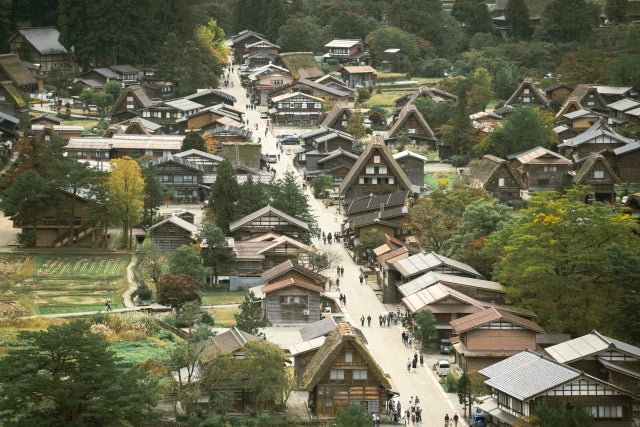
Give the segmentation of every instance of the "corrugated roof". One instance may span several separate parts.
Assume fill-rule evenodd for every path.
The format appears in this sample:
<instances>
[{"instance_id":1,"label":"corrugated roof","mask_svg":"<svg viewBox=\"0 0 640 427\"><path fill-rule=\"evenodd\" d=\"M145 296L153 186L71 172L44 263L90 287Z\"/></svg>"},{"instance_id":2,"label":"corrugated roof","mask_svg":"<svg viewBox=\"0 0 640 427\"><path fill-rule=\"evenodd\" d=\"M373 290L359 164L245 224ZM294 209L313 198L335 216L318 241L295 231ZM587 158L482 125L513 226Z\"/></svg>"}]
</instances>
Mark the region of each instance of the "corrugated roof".
<instances>
[{"instance_id":1,"label":"corrugated roof","mask_svg":"<svg viewBox=\"0 0 640 427\"><path fill-rule=\"evenodd\" d=\"M407 283L398 287L399 292L404 296L408 296L437 283L456 285L466 287L475 287L500 293L504 293L502 285L497 282L460 276L431 272L429 272Z\"/></svg>"},{"instance_id":2,"label":"corrugated roof","mask_svg":"<svg viewBox=\"0 0 640 427\"><path fill-rule=\"evenodd\" d=\"M196 110L200 109L204 107L203 105L192 101L187 99L181 98L183 99L177 99L173 100L165 101L165 105L167 105L180 110L185 111Z\"/></svg>"},{"instance_id":3,"label":"corrugated roof","mask_svg":"<svg viewBox=\"0 0 640 427\"><path fill-rule=\"evenodd\" d=\"M200 359L203 363L212 359L219 354L229 354L241 349L249 342L261 339L245 332L235 327L233 327L227 331L216 335L198 343L198 346L201 350Z\"/></svg>"},{"instance_id":4,"label":"corrugated roof","mask_svg":"<svg viewBox=\"0 0 640 427\"><path fill-rule=\"evenodd\" d=\"M614 102L607 105L607 107L614 110L623 112L631 109L640 106L640 102L634 99L628 98L624 98Z\"/></svg>"},{"instance_id":5,"label":"corrugated roof","mask_svg":"<svg viewBox=\"0 0 640 427\"><path fill-rule=\"evenodd\" d=\"M268 205L248 215L230 223L229 227L232 232L242 226L260 217L269 213L276 215L296 226L308 232L309 228L307 223L302 221L287 214L275 208L270 205Z\"/></svg>"},{"instance_id":6,"label":"corrugated roof","mask_svg":"<svg viewBox=\"0 0 640 427\"><path fill-rule=\"evenodd\" d=\"M531 350L527 350L489 366L478 372L490 378L484 383L520 400L525 401L547 390L577 378L581 375L580 371L547 358L541 354Z\"/></svg>"},{"instance_id":7,"label":"corrugated roof","mask_svg":"<svg viewBox=\"0 0 640 427\"><path fill-rule=\"evenodd\" d=\"M361 43L363 42L359 39L335 39L330 42L324 45L324 47L330 48L337 47L337 48L344 47L348 48Z\"/></svg>"},{"instance_id":8,"label":"corrugated roof","mask_svg":"<svg viewBox=\"0 0 640 427\"><path fill-rule=\"evenodd\" d=\"M19 32L39 53L44 55L63 54L67 54L68 52L66 48L59 42L60 32L54 27L35 27L33 28L28 28L20 29Z\"/></svg>"},{"instance_id":9,"label":"corrugated roof","mask_svg":"<svg viewBox=\"0 0 640 427\"><path fill-rule=\"evenodd\" d=\"M617 350L630 355L640 358L640 348L631 345L605 336L594 330L589 334L558 344L547 348L546 351L552 358L561 363L570 363L576 360L599 353L606 350Z\"/></svg>"},{"instance_id":10,"label":"corrugated roof","mask_svg":"<svg viewBox=\"0 0 640 427\"><path fill-rule=\"evenodd\" d=\"M110 138L88 137L83 137L71 138L66 146L67 149L101 149L106 150L111 146L116 149L139 149L170 150L179 151L182 145L185 135L144 135L122 134L117 134Z\"/></svg>"},{"instance_id":11,"label":"corrugated roof","mask_svg":"<svg viewBox=\"0 0 640 427\"><path fill-rule=\"evenodd\" d=\"M482 275L469 265L438 254L432 251L428 253L424 252L419 253L394 263L393 266L403 277L410 277L415 275L433 270L439 267L447 266L477 277L482 277Z\"/></svg>"},{"instance_id":12,"label":"corrugated roof","mask_svg":"<svg viewBox=\"0 0 640 427\"><path fill-rule=\"evenodd\" d=\"M264 282L267 282L274 278L279 276L291 270L293 270L307 277L316 284L324 283L327 279L325 277L299 264L294 260L289 259L273 267L262 273L261 277Z\"/></svg>"},{"instance_id":13,"label":"corrugated roof","mask_svg":"<svg viewBox=\"0 0 640 427\"><path fill-rule=\"evenodd\" d=\"M337 325L336 320L332 316L328 316L318 321L312 323L306 326L302 327L299 331L303 341L309 341L320 337L324 337L336 329Z\"/></svg>"},{"instance_id":14,"label":"corrugated roof","mask_svg":"<svg viewBox=\"0 0 640 427\"><path fill-rule=\"evenodd\" d=\"M291 355L294 356L306 353L312 351L316 350L322 346L326 340L326 336L321 336L311 340L289 346L288 349Z\"/></svg>"},{"instance_id":15,"label":"corrugated roof","mask_svg":"<svg viewBox=\"0 0 640 427\"><path fill-rule=\"evenodd\" d=\"M191 233L194 240L196 239L199 227L175 215L173 215L155 224L150 227L148 231L154 230L162 226L167 223L171 223Z\"/></svg>"},{"instance_id":16,"label":"corrugated roof","mask_svg":"<svg viewBox=\"0 0 640 427\"><path fill-rule=\"evenodd\" d=\"M544 332L544 329L534 322L508 312L502 311L494 307L491 307L481 311L461 318L449 321L455 332L459 334L474 329L476 329L485 324L493 322L500 319L504 319L508 322L515 324L539 333Z\"/></svg>"},{"instance_id":17,"label":"corrugated roof","mask_svg":"<svg viewBox=\"0 0 640 427\"><path fill-rule=\"evenodd\" d=\"M397 191L396 192L379 195L372 194L352 200L346 210L346 214L351 215L357 213L374 210L379 210L381 207L387 209L394 206L405 205L409 196L409 191Z\"/></svg>"},{"instance_id":18,"label":"corrugated roof","mask_svg":"<svg viewBox=\"0 0 640 427\"><path fill-rule=\"evenodd\" d=\"M272 98L270 99L274 102L277 102L288 99L294 97L300 96L320 102L324 102L324 100L320 98L312 96L313 95L306 94L302 92L296 91L297 92L292 92L283 94Z\"/></svg>"},{"instance_id":19,"label":"corrugated roof","mask_svg":"<svg viewBox=\"0 0 640 427\"><path fill-rule=\"evenodd\" d=\"M324 287L320 286L300 280L292 278L287 278L287 279L265 285L262 286L262 294L265 295L271 292L289 287L297 287L320 293L324 291Z\"/></svg>"}]
</instances>

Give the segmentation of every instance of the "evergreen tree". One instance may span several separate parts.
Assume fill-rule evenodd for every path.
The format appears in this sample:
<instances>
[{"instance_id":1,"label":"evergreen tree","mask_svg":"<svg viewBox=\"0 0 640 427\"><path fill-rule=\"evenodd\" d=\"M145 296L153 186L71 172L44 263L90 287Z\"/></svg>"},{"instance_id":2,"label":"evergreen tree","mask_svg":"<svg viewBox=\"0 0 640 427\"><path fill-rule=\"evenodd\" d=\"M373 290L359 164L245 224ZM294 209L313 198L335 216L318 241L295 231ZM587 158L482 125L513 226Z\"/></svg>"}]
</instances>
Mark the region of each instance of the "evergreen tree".
<instances>
[{"instance_id":1,"label":"evergreen tree","mask_svg":"<svg viewBox=\"0 0 640 427\"><path fill-rule=\"evenodd\" d=\"M153 225L153 215L157 208L162 205L164 196L164 189L157 176L157 168L147 165L141 169L144 185L143 212L142 222L147 226Z\"/></svg>"},{"instance_id":2,"label":"evergreen tree","mask_svg":"<svg viewBox=\"0 0 640 427\"><path fill-rule=\"evenodd\" d=\"M270 321L264 317L259 302L255 300L255 296L251 291L245 295L243 302L239 306L241 312L234 314L237 327L241 330L256 336L264 337L264 334L261 329L271 325Z\"/></svg>"},{"instance_id":3,"label":"evergreen tree","mask_svg":"<svg viewBox=\"0 0 640 427\"><path fill-rule=\"evenodd\" d=\"M490 33L494 30L491 16L487 4L484 0L454 0L451 13L463 26L467 33L467 34L471 36L477 33Z\"/></svg>"},{"instance_id":4,"label":"evergreen tree","mask_svg":"<svg viewBox=\"0 0 640 427\"><path fill-rule=\"evenodd\" d=\"M607 0L605 7L605 13L610 22L617 23L624 23L628 21L627 11L628 7L628 0Z\"/></svg>"},{"instance_id":5,"label":"evergreen tree","mask_svg":"<svg viewBox=\"0 0 640 427\"><path fill-rule=\"evenodd\" d=\"M270 198L272 206L293 217L306 223L310 229L310 233L300 236L303 242L309 243L311 239L311 235L317 228L317 222L310 210L308 196L299 184L296 176L292 171L288 170L282 178L275 179L270 186Z\"/></svg>"},{"instance_id":6,"label":"evergreen tree","mask_svg":"<svg viewBox=\"0 0 640 427\"><path fill-rule=\"evenodd\" d=\"M181 146L181 151L187 151L193 149L201 151L206 152L205 142L202 136L197 132L189 132L184 139Z\"/></svg>"},{"instance_id":7,"label":"evergreen tree","mask_svg":"<svg viewBox=\"0 0 640 427\"><path fill-rule=\"evenodd\" d=\"M216 178L211 190L209 206L210 212L217 225L225 234L229 234L229 224L237 218L237 206L239 199L239 188L236 177L236 174L232 164L225 158L221 164L220 164Z\"/></svg>"},{"instance_id":8,"label":"evergreen tree","mask_svg":"<svg viewBox=\"0 0 640 427\"><path fill-rule=\"evenodd\" d=\"M76 320L59 326L52 326L44 331L19 331L20 347L10 349L0 360L0 421L5 427L32 426L88 426L139 425L150 416L149 410L154 407L157 400L155 395L156 385L141 369L124 365L108 347L108 343L99 335L92 333L88 322Z\"/></svg>"},{"instance_id":9,"label":"evergreen tree","mask_svg":"<svg viewBox=\"0 0 640 427\"><path fill-rule=\"evenodd\" d=\"M248 175L247 180L239 186L239 194L235 218L233 219L239 219L268 205L267 191L264 185L254 180L252 175Z\"/></svg>"},{"instance_id":10,"label":"evergreen tree","mask_svg":"<svg viewBox=\"0 0 640 427\"><path fill-rule=\"evenodd\" d=\"M525 0L509 0L506 7L505 13L505 17L511 28L511 36L517 40L527 40L531 37L532 31L529 20L529 12Z\"/></svg>"}]
</instances>

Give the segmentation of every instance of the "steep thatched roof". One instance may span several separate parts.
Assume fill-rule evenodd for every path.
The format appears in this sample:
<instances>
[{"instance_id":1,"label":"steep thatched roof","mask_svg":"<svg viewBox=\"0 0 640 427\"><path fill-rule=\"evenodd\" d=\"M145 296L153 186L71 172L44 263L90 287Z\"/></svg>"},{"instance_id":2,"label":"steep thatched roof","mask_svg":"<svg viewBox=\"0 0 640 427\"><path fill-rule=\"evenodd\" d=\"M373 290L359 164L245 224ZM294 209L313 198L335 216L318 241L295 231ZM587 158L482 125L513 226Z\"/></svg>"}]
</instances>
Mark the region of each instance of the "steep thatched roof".
<instances>
[{"instance_id":1,"label":"steep thatched roof","mask_svg":"<svg viewBox=\"0 0 640 427\"><path fill-rule=\"evenodd\" d=\"M341 322L335 330L328 335L324 343L314 356L308 365L303 375L303 379L304 387L309 390L313 389L318 383L328 369L330 369L336 358L343 348L347 347L359 353L369 369L376 377L379 381L381 386L390 391L392 387L390 380L369 352L360 338L355 327L347 322Z\"/></svg>"},{"instance_id":2,"label":"steep thatched roof","mask_svg":"<svg viewBox=\"0 0 640 427\"><path fill-rule=\"evenodd\" d=\"M596 152L591 152L588 156L573 178L574 184L578 185L583 184L586 179L593 176L594 169L598 166L605 170L607 176L605 181L608 182L612 181L617 184L621 183L619 178L602 155Z\"/></svg>"},{"instance_id":3,"label":"steep thatched roof","mask_svg":"<svg viewBox=\"0 0 640 427\"><path fill-rule=\"evenodd\" d=\"M471 171L470 180L470 185L475 188L484 188L485 186L500 169L503 168L509 173L517 184L523 189L526 187L521 175L512 168L507 161L498 157L491 155L486 155L478 161Z\"/></svg>"},{"instance_id":4,"label":"steep thatched roof","mask_svg":"<svg viewBox=\"0 0 640 427\"><path fill-rule=\"evenodd\" d=\"M306 78L312 79L320 77L325 74L317 62L312 52L288 52L279 54L279 58L285 68L287 68L295 79Z\"/></svg>"},{"instance_id":5,"label":"steep thatched roof","mask_svg":"<svg viewBox=\"0 0 640 427\"><path fill-rule=\"evenodd\" d=\"M18 87L22 87L36 84L36 79L26 66L20 60L17 54L0 54L0 80L9 80Z\"/></svg>"}]
</instances>

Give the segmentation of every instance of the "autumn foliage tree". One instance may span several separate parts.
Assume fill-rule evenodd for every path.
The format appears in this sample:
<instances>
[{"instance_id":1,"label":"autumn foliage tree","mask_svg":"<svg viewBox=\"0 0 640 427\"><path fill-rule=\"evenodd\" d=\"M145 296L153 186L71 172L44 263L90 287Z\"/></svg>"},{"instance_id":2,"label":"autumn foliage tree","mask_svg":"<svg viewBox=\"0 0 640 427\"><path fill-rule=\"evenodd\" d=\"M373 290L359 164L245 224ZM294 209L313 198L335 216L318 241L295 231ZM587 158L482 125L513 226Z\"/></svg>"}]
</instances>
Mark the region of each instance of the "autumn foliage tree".
<instances>
[{"instance_id":1,"label":"autumn foliage tree","mask_svg":"<svg viewBox=\"0 0 640 427\"><path fill-rule=\"evenodd\" d=\"M192 277L184 275L163 274L156 285L157 289L157 303L170 306L176 309L180 309L186 302L196 301L200 302L201 298L197 290L197 281Z\"/></svg>"},{"instance_id":2,"label":"autumn foliage tree","mask_svg":"<svg viewBox=\"0 0 640 427\"><path fill-rule=\"evenodd\" d=\"M138 163L129 157L122 158L114 159L110 160L111 173L107 183L108 193L108 202L109 214L111 218L121 223L122 227L122 247L131 248L132 240L132 226L141 221L143 212L145 183L141 173L141 169Z\"/></svg>"}]
</instances>

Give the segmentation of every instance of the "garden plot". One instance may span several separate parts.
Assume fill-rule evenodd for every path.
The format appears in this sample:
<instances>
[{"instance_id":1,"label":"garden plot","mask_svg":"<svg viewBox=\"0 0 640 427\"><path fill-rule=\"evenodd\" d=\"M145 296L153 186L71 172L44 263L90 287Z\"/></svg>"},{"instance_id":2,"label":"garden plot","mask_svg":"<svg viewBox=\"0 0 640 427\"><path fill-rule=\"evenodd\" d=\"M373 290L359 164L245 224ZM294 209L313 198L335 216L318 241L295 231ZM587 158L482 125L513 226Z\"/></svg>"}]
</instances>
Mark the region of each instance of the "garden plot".
<instances>
[{"instance_id":1,"label":"garden plot","mask_svg":"<svg viewBox=\"0 0 640 427\"><path fill-rule=\"evenodd\" d=\"M114 257L94 257L86 258L52 258L48 259L37 268L36 274L43 276L79 276L102 277L112 276L120 274L122 270L121 260Z\"/></svg>"}]
</instances>

